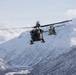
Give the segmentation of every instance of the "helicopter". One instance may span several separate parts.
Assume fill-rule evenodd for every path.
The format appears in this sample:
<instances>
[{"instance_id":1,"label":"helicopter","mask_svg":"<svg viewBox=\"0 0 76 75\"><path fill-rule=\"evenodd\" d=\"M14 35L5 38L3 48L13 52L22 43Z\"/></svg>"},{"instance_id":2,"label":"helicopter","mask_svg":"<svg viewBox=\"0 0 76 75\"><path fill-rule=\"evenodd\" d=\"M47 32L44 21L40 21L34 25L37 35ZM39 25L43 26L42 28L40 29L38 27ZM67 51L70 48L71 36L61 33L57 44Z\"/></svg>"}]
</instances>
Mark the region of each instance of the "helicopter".
<instances>
[{"instance_id":1,"label":"helicopter","mask_svg":"<svg viewBox=\"0 0 76 75\"><path fill-rule=\"evenodd\" d=\"M36 24L36 25L32 31L30 31L31 35L30 45L31 44L35 44L32 42L37 41L39 41L42 40L40 41L44 43L45 42L43 38L43 31L44 30L40 29L40 25L38 20Z\"/></svg>"},{"instance_id":2,"label":"helicopter","mask_svg":"<svg viewBox=\"0 0 76 75\"><path fill-rule=\"evenodd\" d=\"M30 44L34 44L35 41L42 41L40 42L45 43L45 41L43 37L43 33L46 32L50 32L47 34L52 35L52 34L55 35L57 34L55 28L56 27L60 27L65 25L55 26L54 28L54 25L59 24L60 24L72 21L73 20L67 20L65 21L59 22L50 24L42 25L40 25L39 21L37 21L36 26L35 26L31 28L35 28L34 29L30 31L31 35L31 37ZM50 29L47 31L42 30L40 27L48 27L46 26L50 26Z\"/></svg>"},{"instance_id":3,"label":"helicopter","mask_svg":"<svg viewBox=\"0 0 76 75\"><path fill-rule=\"evenodd\" d=\"M9 28L12 29L20 29L33 28L30 32L31 37L30 44L34 44L34 42L38 41L42 41L40 42L45 43L45 41L43 37L43 33L46 32L48 32L49 35L53 35L51 34L56 35L57 34L55 28L56 27L60 27L65 25L55 26L58 24L63 24L71 21L73 20L66 20L64 21L63 21L55 23L43 25L40 24L39 21L37 21L35 26L31 27L27 27L13 28ZM44 31L44 30L40 28L45 27L46 27L49 26L51 28L47 31ZM9 30L7 29L0 29L1 30Z\"/></svg>"}]
</instances>

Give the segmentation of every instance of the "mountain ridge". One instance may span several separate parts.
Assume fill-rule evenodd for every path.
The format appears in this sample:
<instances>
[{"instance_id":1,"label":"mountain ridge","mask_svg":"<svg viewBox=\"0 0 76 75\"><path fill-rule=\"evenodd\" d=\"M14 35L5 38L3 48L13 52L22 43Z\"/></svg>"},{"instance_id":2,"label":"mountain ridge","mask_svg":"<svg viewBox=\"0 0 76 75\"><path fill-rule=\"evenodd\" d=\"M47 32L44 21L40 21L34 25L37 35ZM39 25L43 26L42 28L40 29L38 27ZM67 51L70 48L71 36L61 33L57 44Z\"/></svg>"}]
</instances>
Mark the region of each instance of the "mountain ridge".
<instances>
[{"instance_id":1,"label":"mountain ridge","mask_svg":"<svg viewBox=\"0 0 76 75\"><path fill-rule=\"evenodd\" d=\"M75 41L76 43L75 37L76 39L76 33L75 35L76 31L76 27L75 25L70 23L66 23L66 25L62 27L56 28L57 35L48 35L48 33L44 33L44 35L45 43L41 43L40 41L36 42L32 45L30 45L30 37L31 39L29 32L25 32L20 35L19 37L14 37L16 38L9 40L11 41L7 41L7 42L0 45L0 57L7 61L11 66L18 67L25 67L30 69L35 65L40 62L44 59L47 58L47 59L50 58L51 58L51 59L56 57L60 55L61 54L65 53L69 51L69 48L70 50L72 46L76 45Z\"/></svg>"}]
</instances>

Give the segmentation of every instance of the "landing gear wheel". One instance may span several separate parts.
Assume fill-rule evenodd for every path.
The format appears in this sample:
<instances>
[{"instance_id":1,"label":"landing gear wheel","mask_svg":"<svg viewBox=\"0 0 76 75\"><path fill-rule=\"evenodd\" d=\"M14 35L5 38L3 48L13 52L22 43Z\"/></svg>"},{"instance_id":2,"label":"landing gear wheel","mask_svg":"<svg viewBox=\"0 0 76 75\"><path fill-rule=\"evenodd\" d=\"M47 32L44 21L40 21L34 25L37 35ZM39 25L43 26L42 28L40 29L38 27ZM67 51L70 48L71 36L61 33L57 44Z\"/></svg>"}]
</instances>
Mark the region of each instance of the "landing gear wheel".
<instances>
[{"instance_id":1,"label":"landing gear wheel","mask_svg":"<svg viewBox=\"0 0 76 75\"><path fill-rule=\"evenodd\" d=\"M53 34L56 35L56 32Z\"/></svg>"},{"instance_id":2,"label":"landing gear wheel","mask_svg":"<svg viewBox=\"0 0 76 75\"><path fill-rule=\"evenodd\" d=\"M41 42L44 43L45 43L44 39L43 38Z\"/></svg>"},{"instance_id":3,"label":"landing gear wheel","mask_svg":"<svg viewBox=\"0 0 76 75\"><path fill-rule=\"evenodd\" d=\"M32 40L30 40L30 44L34 44Z\"/></svg>"}]
</instances>

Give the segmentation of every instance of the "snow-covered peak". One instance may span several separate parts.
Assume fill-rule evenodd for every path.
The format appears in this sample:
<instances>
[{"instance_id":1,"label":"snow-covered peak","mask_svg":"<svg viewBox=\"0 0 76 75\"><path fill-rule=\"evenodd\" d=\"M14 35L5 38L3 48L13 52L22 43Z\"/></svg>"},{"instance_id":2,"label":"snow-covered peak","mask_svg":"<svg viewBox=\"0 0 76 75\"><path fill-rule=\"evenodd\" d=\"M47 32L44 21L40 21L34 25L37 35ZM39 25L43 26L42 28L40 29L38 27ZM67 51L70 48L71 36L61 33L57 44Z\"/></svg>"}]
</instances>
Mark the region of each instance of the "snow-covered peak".
<instances>
[{"instance_id":1,"label":"snow-covered peak","mask_svg":"<svg viewBox=\"0 0 76 75\"><path fill-rule=\"evenodd\" d=\"M17 29L19 30L11 29L9 28L15 28L11 26L11 24L4 23L0 23L0 43L6 42L7 41L13 38L18 36L23 32L26 30L21 30Z\"/></svg>"}]
</instances>

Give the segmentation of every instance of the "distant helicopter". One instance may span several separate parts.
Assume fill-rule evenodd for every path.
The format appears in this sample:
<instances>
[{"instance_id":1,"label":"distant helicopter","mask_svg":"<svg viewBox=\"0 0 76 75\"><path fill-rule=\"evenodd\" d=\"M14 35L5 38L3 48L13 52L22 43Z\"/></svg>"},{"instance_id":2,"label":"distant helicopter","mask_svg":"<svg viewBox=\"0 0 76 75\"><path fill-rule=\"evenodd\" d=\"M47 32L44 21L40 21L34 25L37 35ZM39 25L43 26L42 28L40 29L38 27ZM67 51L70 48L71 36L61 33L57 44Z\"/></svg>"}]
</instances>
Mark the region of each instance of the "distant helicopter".
<instances>
[{"instance_id":1,"label":"distant helicopter","mask_svg":"<svg viewBox=\"0 0 76 75\"><path fill-rule=\"evenodd\" d=\"M22 29L29 28L33 28L30 32L31 37L30 44L34 44L35 41L41 41L43 44L45 41L43 37L43 33L46 32L50 32L47 34L52 35L52 34L55 35L57 34L55 30L55 27L60 27L64 25L56 26L53 25L61 24L72 21L73 20L65 20L67 21L63 21L55 23L43 25L40 25L39 21L37 21L36 26L30 27L26 27L14 28L9 28L12 29ZM47 31L45 31L39 27L45 27L49 26L51 28ZM9 30L7 29L0 29L1 30Z\"/></svg>"}]
</instances>

